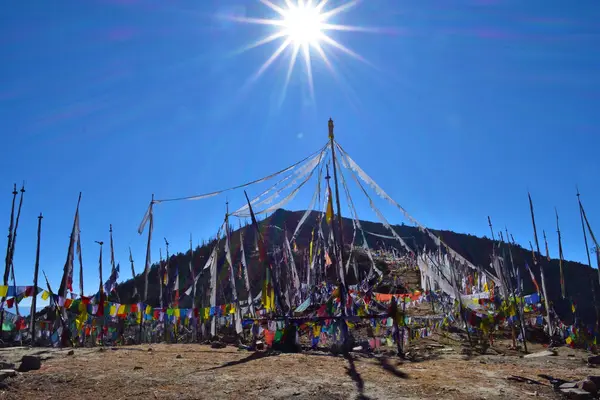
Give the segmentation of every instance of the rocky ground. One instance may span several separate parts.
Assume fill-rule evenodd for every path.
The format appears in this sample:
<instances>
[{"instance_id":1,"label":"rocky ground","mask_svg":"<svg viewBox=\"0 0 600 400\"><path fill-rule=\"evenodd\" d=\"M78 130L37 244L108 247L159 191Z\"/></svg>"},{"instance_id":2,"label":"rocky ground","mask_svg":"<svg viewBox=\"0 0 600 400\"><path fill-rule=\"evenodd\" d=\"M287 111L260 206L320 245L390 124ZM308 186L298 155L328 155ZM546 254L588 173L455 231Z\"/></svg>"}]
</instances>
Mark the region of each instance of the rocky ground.
<instances>
[{"instance_id":1,"label":"rocky ground","mask_svg":"<svg viewBox=\"0 0 600 400\"><path fill-rule=\"evenodd\" d=\"M218 349L196 344L160 344L110 348L54 349L0 348L0 359L5 363L1 366L18 368L23 355L32 355L41 359L41 368L27 372L0 372L2 378L0 399L128 399L132 398L169 399L194 399L287 398L302 399L317 398L340 399L506 399L561 398L552 383L540 374L556 378L555 386L566 381L577 381L600 372L587 363L589 353L560 347L555 354L523 358L500 342L485 355L467 355L463 348L428 339L414 345L409 356L414 361L402 361L396 357L353 353L351 357L335 356L322 352L295 354L254 353L232 347ZM530 345L532 353L545 350L540 346ZM569 394L573 398L591 398L584 394ZM588 381L586 389L593 391Z\"/></svg>"}]
</instances>

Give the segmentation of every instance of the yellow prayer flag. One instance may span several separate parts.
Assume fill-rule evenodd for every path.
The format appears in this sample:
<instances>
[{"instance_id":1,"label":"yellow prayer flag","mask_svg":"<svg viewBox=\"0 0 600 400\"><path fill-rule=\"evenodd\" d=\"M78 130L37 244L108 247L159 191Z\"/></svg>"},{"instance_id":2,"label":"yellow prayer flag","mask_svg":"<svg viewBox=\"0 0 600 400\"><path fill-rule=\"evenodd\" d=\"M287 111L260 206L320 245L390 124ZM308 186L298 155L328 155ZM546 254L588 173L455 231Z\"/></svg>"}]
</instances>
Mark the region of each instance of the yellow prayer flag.
<instances>
[{"instance_id":1,"label":"yellow prayer flag","mask_svg":"<svg viewBox=\"0 0 600 400\"><path fill-rule=\"evenodd\" d=\"M0 285L0 296L2 297L6 297L8 292L8 286L6 286L2 285L1 287Z\"/></svg>"},{"instance_id":2,"label":"yellow prayer flag","mask_svg":"<svg viewBox=\"0 0 600 400\"><path fill-rule=\"evenodd\" d=\"M176 317L180 317L180 310L179 308L175 308L174 311L174 316Z\"/></svg>"},{"instance_id":3,"label":"yellow prayer flag","mask_svg":"<svg viewBox=\"0 0 600 400\"><path fill-rule=\"evenodd\" d=\"M145 311L146 314L148 315L152 314L152 307L148 305L147 304Z\"/></svg>"},{"instance_id":4,"label":"yellow prayer flag","mask_svg":"<svg viewBox=\"0 0 600 400\"><path fill-rule=\"evenodd\" d=\"M42 293L41 299L42 298L44 300L48 300L49 296L50 298L50 293L48 291L44 290ZM0 290L1 291L1 288ZM1 293L0 294L1 296Z\"/></svg>"},{"instance_id":5,"label":"yellow prayer flag","mask_svg":"<svg viewBox=\"0 0 600 400\"><path fill-rule=\"evenodd\" d=\"M230 314L235 314L235 305L232 304L230 308Z\"/></svg>"},{"instance_id":6,"label":"yellow prayer flag","mask_svg":"<svg viewBox=\"0 0 600 400\"><path fill-rule=\"evenodd\" d=\"M569 346L572 342L572 339L570 336L566 338L566 342Z\"/></svg>"},{"instance_id":7,"label":"yellow prayer flag","mask_svg":"<svg viewBox=\"0 0 600 400\"><path fill-rule=\"evenodd\" d=\"M126 305L123 304L119 305L117 313L118 315L122 315L125 314L125 306Z\"/></svg>"},{"instance_id":8,"label":"yellow prayer flag","mask_svg":"<svg viewBox=\"0 0 600 400\"><path fill-rule=\"evenodd\" d=\"M207 308L204 308L204 319L205 321L209 320L210 316L210 310L207 306Z\"/></svg>"},{"instance_id":9,"label":"yellow prayer flag","mask_svg":"<svg viewBox=\"0 0 600 400\"><path fill-rule=\"evenodd\" d=\"M87 320L88 315L86 310L84 308L84 312L80 313L75 322L76 322L76 326L78 331L81 331L84 325Z\"/></svg>"},{"instance_id":10,"label":"yellow prayer flag","mask_svg":"<svg viewBox=\"0 0 600 400\"><path fill-rule=\"evenodd\" d=\"M115 305L111 305L110 307L110 311L109 314L112 315L116 314L116 312L117 310Z\"/></svg>"},{"instance_id":11,"label":"yellow prayer flag","mask_svg":"<svg viewBox=\"0 0 600 400\"><path fill-rule=\"evenodd\" d=\"M333 214L333 210L332 195L331 190L328 186L328 202L326 212L326 220L327 224L331 225L333 218L334 212Z\"/></svg>"}]
</instances>

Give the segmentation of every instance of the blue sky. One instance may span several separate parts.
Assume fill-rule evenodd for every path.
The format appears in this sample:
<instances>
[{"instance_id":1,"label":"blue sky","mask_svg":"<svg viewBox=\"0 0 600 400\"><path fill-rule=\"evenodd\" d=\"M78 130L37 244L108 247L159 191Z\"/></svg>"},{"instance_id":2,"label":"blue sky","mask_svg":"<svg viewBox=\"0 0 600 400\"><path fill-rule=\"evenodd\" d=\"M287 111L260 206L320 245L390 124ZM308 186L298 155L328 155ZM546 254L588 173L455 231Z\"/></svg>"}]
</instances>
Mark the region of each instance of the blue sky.
<instances>
[{"instance_id":1,"label":"blue sky","mask_svg":"<svg viewBox=\"0 0 600 400\"><path fill-rule=\"evenodd\" d=\"M277 41L242 53L235 51L271 33L273 27L238 23L219 16L272 18L277 15L258 1L227 0L183 1L102 0L46 2L41 0L6 4L0 16L0 110L2 150L0 161L0 208L7 228L13 183L26 182L26 192L15 258L18 284L31 284L35 253L37 214L44 213L41 268L48 273L54 287L59 284L78 193L82 190L81 223L87 292L97 288L97 240L108 241L108 224L114 225L116 258L127 265L127 248L131 245L139 272L143 265L145 242L135 231L153 192L159 198L185 196L228 187L269 174L315 151L327 141L327 119L333 116L338 141L382 187L424 225L487 236L489 214L498 228L507 226L522 245L532 239L526 191L532 191L540 230L547 230L552 255L557 257L554 206L560 212L566 258L582 261L585 257L575 193L578 184L592 224L600 233L599 140L600 118L600 8L594 0L577 2L496 0L444 1L364 1L331 19L332 23L386 28L380 33L333 32L330 36L367 59L371 66L329 46L324 47L336 70L335 78L313 52L314 99L310 96L306 71L301 63L295 67L285 98L280 102L289 56L287 51L251 86L245 84L281 42ZM223 219L225 196L202 201L157 205L153 261L167 236L174 250L185 250L190 232L196 240L213 235ZM313 190L307 188L289 206L296 209L306 208ZM402 216L389 207L381 206L389 220L400 224ZM375 220L366 202L359 202L360 218ZM243 192L227 195L233 207L243 204ZM330 0L327 10L341 2Z\"/></svg>"}]
</instances>

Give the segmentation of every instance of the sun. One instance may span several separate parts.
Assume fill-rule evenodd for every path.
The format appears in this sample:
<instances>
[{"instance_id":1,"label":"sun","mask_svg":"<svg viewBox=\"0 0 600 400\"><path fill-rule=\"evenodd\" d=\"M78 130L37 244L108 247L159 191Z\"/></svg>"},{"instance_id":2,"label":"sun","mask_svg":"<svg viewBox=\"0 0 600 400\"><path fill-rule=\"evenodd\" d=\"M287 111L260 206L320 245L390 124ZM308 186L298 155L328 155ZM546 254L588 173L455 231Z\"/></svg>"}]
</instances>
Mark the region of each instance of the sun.
<instances>
[{"instance_id":1,"label":"sun","mask_svg":"<svg viewBox=\"0 0 600 400\"><path fill-rule=\"evenodd\" d=\"M292 40L292 43L296 46L316 45L323 35L323 31L325 19L323 13L316 7L310 4L300 3L296 5L291 4L291 7L284 11L282 22L282 27L283 31L288 38Z\"/></svg>"},{"instance_id":2,"label":"sun","mask_svg":"<svg viewBox=\"0 0 600 400\"><path fill-rule=\"evenodd\" d=\"M365 59L330 36L327 31L334 31L379 32L378 28L368 28L356 26L335 24L329 22L332 18L351 9L358 4L358 0L348 1L334 8L325 9L329 0L284 0L277 4L270 0L258 0L263 4L275 12L277 18L225 17L231 20L243 23L272 26L273 30L271 34L243 48L242 52L279 40L281 43L250 79L247 84L253 83L283 54L286 49L290 49L290 57L282 93L284 99L299 53L303 59L311 97L314 101L314 91L312 67L312 57L314 52L318 55L330 71L335 77L335 71L325 50L335 49L363 62L369 64Z\"/></svg>"}]
</instances>

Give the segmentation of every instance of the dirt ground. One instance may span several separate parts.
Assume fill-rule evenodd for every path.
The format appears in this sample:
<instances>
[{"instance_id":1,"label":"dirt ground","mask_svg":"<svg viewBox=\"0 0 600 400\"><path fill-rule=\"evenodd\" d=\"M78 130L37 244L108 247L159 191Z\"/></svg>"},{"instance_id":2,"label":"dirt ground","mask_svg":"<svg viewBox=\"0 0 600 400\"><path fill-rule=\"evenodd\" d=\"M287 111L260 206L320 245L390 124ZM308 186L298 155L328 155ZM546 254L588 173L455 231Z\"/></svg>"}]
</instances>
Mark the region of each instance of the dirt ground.
<instances>
[{"instance_id":1,"label":"dirt ground","mask_svg":"<svg viewBox=\"0 0 600 400\"><path fill-rule=\"evenodd\" d=\"M350 359L325 353L281 354L254 353L232 347L217 350L204 345L190 344L156 344L113 348L82 348L69 355L69 349L36 349L20 348L0 349L0 360L17 363L24 354L37 354L43 359L41 370L22 373L5 380L6 385L0 392L0 399L132 399L236 399L249 398L282 399L286 398L301 399L317 398L338 399L505 399L558 398L549 382L537 375L544 374L566 380L574 380L600 373L585 364L586 352L564 348L558 349L558 355L535 358L522 358L515 354L467 356L460 354L460 349L433 344L427 360L412 362L402 361L396 357L368 356L354 353ZM524 383L507 379L511 374L535 380L540 384ZM419 345L421 349L428 348L428 343L424 342ZM543 349L539 346L529 351L538 351Z\"/></svg>"}]
</instances>

